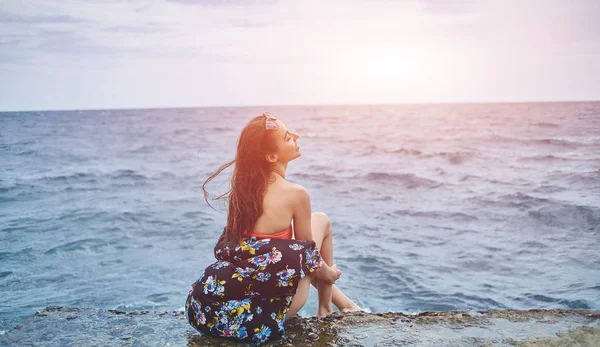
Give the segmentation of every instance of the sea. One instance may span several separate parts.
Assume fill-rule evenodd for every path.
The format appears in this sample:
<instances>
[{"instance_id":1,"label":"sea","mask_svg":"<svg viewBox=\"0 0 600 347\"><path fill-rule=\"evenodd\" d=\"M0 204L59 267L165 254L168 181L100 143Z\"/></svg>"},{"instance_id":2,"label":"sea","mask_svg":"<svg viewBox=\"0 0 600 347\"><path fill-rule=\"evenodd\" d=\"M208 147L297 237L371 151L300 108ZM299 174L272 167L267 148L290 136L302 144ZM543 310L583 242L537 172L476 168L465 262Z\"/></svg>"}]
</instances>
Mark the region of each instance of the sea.
<instances>
[{"instance_id":1,"label":"sea","mask_svg":"<svg viewBox=\"0 0 600 347\"><path fill-rule=\"evenodd\" d=\"M600 309L600 102L512 103L466 104L277 106L21 112L0 112L0 335L47 306L59 306L125 310L182 310L191 284L214 259L213 247L226 222L226 204L221 200L210 200L215 210L206 205L201 185L221 165L234 158L237 139L243 126L253 117L269 110L299 135L302 156L288 164L286 178L309 190L313 210L327 213L333 225L334 260L343 273L336 284L365 311L417 313L427 311L499 309ZM211 199L228 190L231 171L226 170L207 186ZM314 288L300 315L309 316L316 314L316 292Z\"/></svg>"}]
</instances>

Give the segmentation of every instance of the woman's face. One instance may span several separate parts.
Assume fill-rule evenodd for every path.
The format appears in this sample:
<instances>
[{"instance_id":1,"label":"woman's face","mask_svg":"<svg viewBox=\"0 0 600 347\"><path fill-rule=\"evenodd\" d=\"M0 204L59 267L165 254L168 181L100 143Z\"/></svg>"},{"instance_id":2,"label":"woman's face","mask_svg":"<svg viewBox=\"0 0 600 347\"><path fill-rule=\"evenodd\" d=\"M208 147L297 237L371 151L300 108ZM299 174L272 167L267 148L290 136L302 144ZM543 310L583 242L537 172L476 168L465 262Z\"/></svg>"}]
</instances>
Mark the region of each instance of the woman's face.
<instances>
[{"instance_id":1,"label":"woman's face","mask_svg":"<svg viewBox=\"0 0 600 347\"><path fill-rule=\"evenodd\" d=\"M275 139L276 144L278 149L277 156L277 161L285 163L297 158L301 155L300 148L297 144L297 140L299 137L299 135L289 130L281 120L276 120L277 126L278 124L278 129L272 133Z\"/></svg>"}]
</instances>

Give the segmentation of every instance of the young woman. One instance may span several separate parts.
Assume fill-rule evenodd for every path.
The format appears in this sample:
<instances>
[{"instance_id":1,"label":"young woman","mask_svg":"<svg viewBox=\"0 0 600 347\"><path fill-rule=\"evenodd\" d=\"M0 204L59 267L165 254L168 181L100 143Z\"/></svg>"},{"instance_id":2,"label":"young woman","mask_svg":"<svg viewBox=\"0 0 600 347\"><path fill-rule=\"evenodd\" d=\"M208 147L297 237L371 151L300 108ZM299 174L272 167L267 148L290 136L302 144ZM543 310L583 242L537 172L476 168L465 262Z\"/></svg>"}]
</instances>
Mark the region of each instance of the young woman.
<instances>
[{"instance_id":1,"label":"young woman","mask_svg":"<svg viewBox=\"0 0 600 347\"><path fill-rule=\"evenodd\" d=\"M258 344L281 337L284 333L284 321L295 315L306 303L311 283L318 289L318 305L317 316L322 317L332 313L332 302L342 313L360 309L334 283L342 274L333 263L332 230L330 220L325 213L311 212L310 196L306 189L285 179L288 163L301 155L297 141L299 135L289 130L283 122L268 112L254 118L244 127L238 140L235 160L221 166L203 185L205 199L210 206L205 185L226 168L235 164L230 191L219 197L228 199L227 224L215 247L216 262L208 266L198 280L193 284L186 301L186 309L189 323L200 332L220 337L229 337Z\"/></svg>"}]
</instances>

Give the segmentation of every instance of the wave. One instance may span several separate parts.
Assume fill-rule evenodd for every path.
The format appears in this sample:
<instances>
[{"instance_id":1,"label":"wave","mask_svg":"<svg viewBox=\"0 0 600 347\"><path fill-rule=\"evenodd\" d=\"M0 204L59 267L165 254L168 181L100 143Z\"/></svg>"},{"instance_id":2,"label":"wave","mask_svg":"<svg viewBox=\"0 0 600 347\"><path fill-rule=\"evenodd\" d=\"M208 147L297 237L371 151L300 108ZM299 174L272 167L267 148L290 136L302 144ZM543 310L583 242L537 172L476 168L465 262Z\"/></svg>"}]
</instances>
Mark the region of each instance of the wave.
<instances>
[{"instance_id":1,"label":"wave","mask_svg":"<svg viewBox=\"0 0 600 347\"><path fill-rule=\"evenodd\" d=\"M518 161L526 161L545 162L566 161L570 161L572 159L550 155L535 155L537 156L533 156L523 157L519 158Z\"/></svg>"},{"instance_id":2,"label":"wave","mask_svg":"<svg viewBox=\"0 0 600 347\"><path fill-rule=\"evenodd\" d=\"M522 142L525 144L546 145L553 145L563 147L574 148L578 147L583 144L577 142L561 139L556 139L551 138L547 139L536 139L526 140Z\"/></svg>"},{"instance_id":3,"label":"wave","mask_svg":"<svg viewBox=\"0 0 600 347\"><path fill-rule=\"evenodd\" d=\"M193 131L192 129L184 128L182 129L175 129L173 132L173 136L175 136L191 134L193 133Z\"/></svg>"},{"instance_id":4,"label":"wave","mask_svg":"<svg viewBox=\"0 0 600 347\"><path fill-rule=\"evenodd\" d=\"M319 171L323 171L334 170L329 166L321 165L317 164L313 164L308 167L309 170Z\"/></svg>"},{"instance_id":5,"label":"wave","mask_svg":"<svg viewBox=\"0 0 600 347\"><path fill-rule=\"evenodd\" d=\"M527 211L534 208L545 206L554 202L549 199L534 197L524 193L518 192L500 196L496 199L488 199L481 197L474 197L466 199L476 205L481 205L491 207L500 207L515 208L522 211Z\"/></svg>"},{"instance_id":6,"label":"wave","mask_svg":"<svg viewBox=\"0 0 600 347\"><path fill-rule=\"evenodd\" d=\"M446 175L447 173L447 171L442 168L438 167L435 167L434 169L437 174L438 172L438 175Z\"/></svg>"},{"instance_id":7,"label":"wave","mask_svg":"<svg viewBox=\"0 0 600 347\"><path fill-rule=\"evenodd\" d=\"M572 309L584 309L588 310L592 308L588 304L585 300L572 300L557 298L552 297L544 295L529 293L525 293L524 296L532 300L552 304L558 304L565 307Z\"/></svg>"},{"instance_id":8,"label":"wave","mask_svg":"<svg viewBox=\"0 0 600 347\"><path fill-rule=\"evenodd\" d=\"M123 170L120 170L116 171L110 175L110 178L115 179L120 179L124 178L136 180L144 180L148 179L148 177L133 170L127 169Z\"/></svg>"},{"instance_id":9,"label":"wave","mask_svg":"<svg viewBox=\"0 0 600 347\"><path fill-rule=\"evenodd\" d=\"M505 206L517 208L522 209L528 209L546 204L552 202L552 200L543 198L539 198L520 192L516 192L518 193L513 193L504 195L500 197L501 201Z\"/></svg>"},{"instance_id":10,"label":"wave","mask_svg":"<svg viewBox=\"0 0 600 347\"><path fill-rule=\"evenodd\" d=\"M34 140L23 140L25 141L16 142L9 144L3 145L7 148L25 147L26 146L36 144L36 141ZM2 148L1 146L0 148Z\"/></svg>"},{"instance_id":11,"label":"wave","mask_svg":"<svg viewBox=\"0 0 600 347\"><path fill-rule=\"evenodd\" d=\"M298 178L302 179L311 180L327 183L338 183L344 178L335 176L329 174L321 173L310 174L304 173L299 173L295 174L291 174L290 177Z\"/></svg>"},{"instance_id":12,"label":"wave","mask_svg":"<svg viewBox=\"0 0 600 347\"><path fill-rule=\"evenodd\" d=\"M493 135L486 140L493 143L501 143L505 144L510 143L518 144L526 146L530 145L539 146L555 146L569 148L577 148L586 144L578 142L562 139L549 138L533 139L525 139L506 136L500 135Z\"/></svg>"},{"instance_id":13,"label":"wave","mask_svg":"<svg viewBox=\"0 0 600 347\"><path fill-rule=\"evenodd\" d=\"M567 204L553 199L535 197L521 192L517 192L500 196L497 200L493 200L476 197L467 199L478 205L483 205L491 207L503 207L516 209L527 213L527 216L547 226L561 228L577 230L585 230L595 232L600 231L600 209L595 207L574 205Z\"/></svg>"},{"instance_id":14,"label":"wave","mask_svg":"<svg viewBox=\"0 0 600 347\"><path fill-rule=\"evenodd\" d=\"M38 153L34 150L24 150L15 154L18 156L31 156Z\"/></svg>"},{"instance_id":15,"label":"wave","mask_svg":"<svg viewBox=\"0 0 600 347\"><path fill-rule=\"evenodd\" d=\"M572 184L592 184L596 185L596 184L600 183L600 169L596 170L587 172L573 173L571 172L554 174L550 177L553 179L565 180Z\"/></svg>"},{"instance_id":16,"label":"wave","mask_svg":"<svg viewBox=\"0 0 600 347\"><path fill-rule=\"evenodd\" d=\"M520 138L516 138L508 136L498 135L499 134L494 134L486 138L482 138L482 140L487 140L488 142L497 143L520 143L522 140Z\"/></svg>"},{"instance_id":17,"label":"wave","mask_svg":"<svg viewBox=\"0 0 600 347\"><path fill-rule=\"evenodd\" d=\"M92 173L80 172L76 172L71 174L67 174L54 176L48 176L40 178L40 180L50 183L74 183L78 182L93 183L97 183L99 179L106 178L117 180L122 179L144 180L148 179L148 177L133 170L127 169L122 170L118 170L108 174L99 175Z\"/></svg>"},{"instance_id":18,"label":"wave","mask_svg":"<svg viewBox=\"0 0 600 347\"><path fill-rule=\"evenodd\" d=\"M364 175L357 175L353 177L370 182L388 182L399 183L403 184L407 188L412 189L421 187L430 188L436 188L444 184L433 180L418 176L414 174L410 173L396 173L374 172L370 172Z\"/></svg>"},{"instance_id":19,"label":"wave","mask_svg":"<svg viewBox=\"0 0 600 347\"><path fill-rule=\"evenodd\" d=\"M461 292L447 293L442 293L435 291L427 291L419 293L418 297L413 298L414 301L420 301L424 303L427 303L428 309L435 311L438 310L443 311L467 309L476 309L480 310L485 309L493 309L506 308L503 304L489 297L475 295L471 294L471 295Z\"/></svg>"},{"instance_id":20,"label":"wave","mask_svg":"<svg viewBox=\"0 0 600 347\"><path fill-rule=\"evenodd\" d=\"M461 182L462 182L470 180L477 180L484 179L484 178L479 176L470 174L467 174L465 175L458 180Z\"/></svg>"},{"instance_id":21,"label":"wave","mask_svg":"<svg viewBox=\"0 0 600 347\"><path fill-rule=\"evenodd\" d=\"M477 156L477 153L471 152L436 152L434 153L430 153L422 155L424 158L439 157L446 158L452 164L460 164Z\"/></svg>"},{"instance_id":22,"label":"wave","mask_svg":"<svg viewBox=\"0 0 600 347\"><path fill-rule=\"evenodd\" d=\"M107 241L97 238L88 238L79 240L60 244L45 251L44 254L51 255L64 252L66 253L71 252L82 251L87 253L91 252L96 253L103 247L108 245Z\"/></svg>"},{"instance_id":23,"label":"wave","mask_svg":"<svg viewBox=\"0 0 600 347\"><path fill-rule=\"evenodd\" d=\"M96 182L96 175L91 173L79 172L74 172L76 173L54 176L47 176L40 179L45 182L54 183L60 183L78 181L92 182Z\"/></svg>"},{"instance_id":24,"label":"wave","mask_svg":"<svg viewBox=\"0 0 600 347\"><path fill-rule=\"evenodd\" d=\"M554 123L546 122L540 122L532 124L535 126L547 128L558 128L561 126L559 125Z\"/></svg>"},{"instance_id":25,"label":"wave","mask_svg":"<svg viewBox=\"0 0 600 347\"><path fill-rule=\"evenodd\" d=\"M420 156L424 153L421 151L416 149L408 148L400 148L398 149L392 150L387 153L406 155L407 156Z\"/></svg>"},{"instance_id":26,"label":"wave","mask_svg":"<svg viewBox=\"0 0 600 347\"><path fill-rule=\"evenodd\" d=\"M215 128L210 128L210 132L225 132L234 131L235 129L231 127L213 127Z\"/></svg>"},{"instance_id":27,"label":"wave","mask_svg":"<svg viewBox=\"0 0 600 347\"><path fill-rule=\"evenodd\" d=\"M358 154L358 156L365 156L373 154L378 152L378 147L375 145L370 145L366 147L365 147L363 152ZM346 141L344 141L339 141L339 143L342 143Z\"/></svg>"},{"instance_id":28,"label":"wave","mask_svg":"<svg viewBox=\"0 0 600 347\"><path fill-rule=\"evenodd\" d=\"M452 164L460 164L477 156L478 152L463 152L459 151L451 152L425 152L417 149L401 147L401 148L390 150L383 149L380 151L384 154L389 154L410 157L416 157L428 159L437 157L447 159ZM359 155L363 156L371 155L378 152L379 148L375 145L370 145L366 147L364 152Z\"/></svg>"},{"instance_id":29,"label":"wave","mask_svg":"<svg viewBox=\"0 0 600 347\"><path fill-rule=\"evenodd\" d=\"M600 169L597 170L588 172L587 172L580 174L573 174L572 181L573 183L577 182L590 183L596 183L600 182Z\"/></svg>"},{"instance_id":30,"label":"wave","mask_svg":"<svg viewBox=\"0 0 600 347\"><path fill-rule=\"evenodd\" d=\"M369 138L356 138L358 137L350 138L342 138L338 136L328 136L320 135L319 138L324 139L331 140L335 142L337 144L350 144L354 146L354 147L358 147L371 141ZM368 150L374 150L378 148L376 145L369 145L365 147Z\"/></svg>"},{"instance_id":31,"label":"wave","mask_svg":"<svg viewBox=\"0 0 600 347\"><path fill-rule=\"evenodd\" d=\"M567 188L562 187L554 185L541 185L532 190L532 192L537 193L542 193L544 194L561 192L567 190Z\"/></svg>"},{"instance_id":32,"label":"wave","mask_svg":"<svg viewBox=\"0 0 600 347\"><path fill-rule=\"evenodd\" d=\"M6 186L0 186L0 193L7 193L15 191L20 192L30 190L35 187L34 185L30 184L18 183L14 183L14 184ZM0 199L2 198L4 197L0 197Z\"/></svg>"},{"instance_id":33,"label":"wave","mask_svg":"<svg viewBox=\"0 0 600 347\"><path fill-rule=\"evenodd\" d=\"M482 180L482 181L494 184L501 185L505 185L514 186L514 183L513 183L509 181L501 181L493 179L488 179L484 177L470 174L466 174L460 178L459 181L461 182L475 180Z\"/></svg>"},{"instance_id":34,"label":"wave","mask_svg":"<svg viewBox=\"0 0 600 347\"><path fill-rule=\"evenodd\" d=\"M586 230L596 232L600 229L600 208L576 205L554 204L553 205L545 206L537 210L528 212L529 216L547 226L576 230Z\"/></svg>"},{"instance_id":35,"label":"wave","mask_svg":"<svg viewBox=\"0 0 600 347\"><path fill-rule=\"evenodd\" d=\"M83 222L97 220L110 214L104 211L84 210L86 211L78 210L73 210L59 215L56 218L57 221L68 221L73 222L79 224Z\"/></svg>"},{"instance_id":36,"label":"wave","mask_svg":"<svg viewBox=\"0 0 600 347\"><path fill-rule=\"evenodd\" d=\"M129 153L142 154L160 152L164 152L168 150L168 147L161 145L154 143L156 144L143 145L137 148L132 149L128 151ZM172 144L172 142L174 141L170 140Z\"/></svg>"},{"instance_id":37,"label":"wave","mask_svg":"<svg viewBox=\"0 0 600 347\"><path fill-rule=\"evenodd\" d=\"M392 213L399 216L422 217L426 219L430 218L435 219L441 219L461 221L471 221L479 219L474 216L468 214L457 212L433 211L413 211L401 210L397 210Z\"/></svg>"}]
</instances>

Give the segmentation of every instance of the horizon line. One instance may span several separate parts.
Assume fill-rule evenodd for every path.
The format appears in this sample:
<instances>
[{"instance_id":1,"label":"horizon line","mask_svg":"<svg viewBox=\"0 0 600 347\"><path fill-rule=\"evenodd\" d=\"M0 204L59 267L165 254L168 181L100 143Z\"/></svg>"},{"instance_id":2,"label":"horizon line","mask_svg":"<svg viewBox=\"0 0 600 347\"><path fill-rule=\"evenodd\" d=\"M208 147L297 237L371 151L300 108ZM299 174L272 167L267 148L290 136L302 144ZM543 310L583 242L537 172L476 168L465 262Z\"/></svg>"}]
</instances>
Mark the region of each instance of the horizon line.
<instances>
[{"instance_id":1,"label":"horizon line","mask_svg":"<svg viewBox=\"0 0 600 347\"><path fill-rule=\"evenodd\" d=\"M90 111L115 111L138 110L154 110L177 109L195 109L218 108L247 108L270 107L288 107L309 106L313 107L326 106L389 106L412 105L464 105L487 104L520 104L573 103L600 102L600 100L546 100L524 101L468 101L446 102L404 102L356 103L342 103L320 104L285 104L241 105L226 105L204 106L164 106L134 107L96 108L46 109L10 110L0 110L0 114L5 113L28 112L67 112Z\"/></svg>"}]
</instances>

